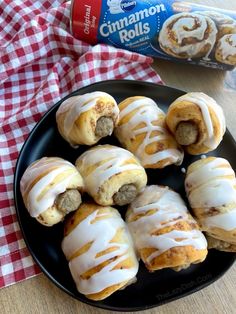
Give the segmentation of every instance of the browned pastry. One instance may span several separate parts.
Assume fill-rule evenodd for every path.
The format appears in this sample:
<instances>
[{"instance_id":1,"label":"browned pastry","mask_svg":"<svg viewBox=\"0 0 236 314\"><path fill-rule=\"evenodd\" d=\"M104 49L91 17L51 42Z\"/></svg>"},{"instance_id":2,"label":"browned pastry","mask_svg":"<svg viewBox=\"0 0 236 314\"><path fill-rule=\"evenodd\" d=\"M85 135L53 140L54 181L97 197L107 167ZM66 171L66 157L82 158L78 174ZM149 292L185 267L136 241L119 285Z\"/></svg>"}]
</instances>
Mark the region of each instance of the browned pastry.
<instances>
[{"instance_id":1,"label":"browned pastry","mask_svg":"<svg viewBox=\"0 0 236 314\"><path fill-rule=\"evenodd\" d=\"M80 174L73 164L67 161L57 157L45 157L39 160L38 160L29 166L24 173L21 179L20 186L21 192L25 205L31 216L36 218L40 223L46 226L51 226L63 220L66 214L77 209L81 202L81 197L80 193L83 189L83 180Z\"/></svg>"},{"instance_id":2,"label":"browned pastry","mask_svg":"<svg viewBox=\"0 0 236 314\"><path fill-rule=\"evenodd\" d=\"M224 114L222 108L216 103L214 99L203 93L197 92L191 92L193 93L188 93L176 99L170 106L167 113L166 120L167 125L179 144L183 145L187 153L195 155L206 153L215 149L220 143L226 130Z\"/></svg>"},{"instance_id":3,"label":"browned pastry","mask_svg":"<svg viewBox=\"0 0 236 314\"><path fill-rule=\"evenodd\" d=\"M235 174L229 163L226 159L217 157L206 157L208 158L201 159L193 163L188 167L186 176L185 185L187 195L194 214L203 231L205 231L209 237L209 247L214 247L221 250L230 251L236 251L236 183Z\"/></svg>"},{"instance_id":4,"label":"browned pastry","mask_svg":"<svg viewBox=\"0 0 236 314\"><path fill-rule=\"evenodd\" d=\"M165 122L165 114L151 98L140 96L133 96L135 97L130 97L122 101L119 105L120 113L120 117L118 125L115 129L115 134L122 146L132 152L140 161L144 168L163 168L169 165L174 164L181 165L183 158L183 151L174 138L167 129Z\"/></svg>"},{"instance_id":5,"label":"browned pastry","mask_svg":"<svg viewBox=\"0 0 236 314\"><path fill-rule=\"evenodd\" d=\"M103 207L93 203L83 203L73 216L68 219L65 225L65 232L62 244L62 249L69 263L70 270L79 292L83 294L88 298L94 300L103 300L116 291L127 286L136 280L136 276L138 269L138 262L134 250L132 241L127 228L118 211L111 207Z\"/></svg>"},{"instance_id":6,"label":"browned pastry","mask_svg":"<svg viewBox=\"0 0 236 314\"><path fill-rule=\"evenodd\" d=\"M177 271L188 267L193 264L202 262L206 258L207 252L207 243L205 238L199 229L197 222L193 218L188 211L180 195L166 187L152 185L154 186L147 186L130 205L126 215L126 220L134 241L136 249L142 260L145 264L148 270L153 271L165 268L171 268Z\"/></svg>"},{"instance_id":7,"label":"browned pastry","mask_svg":"<svg viewBox=\"0 0 236 314\"><path fill-rule=\"evenodd\" d=\"M104 92L100 92L95 92L89 93L82 95L74 96L67 99L61 104L56 114L56 117L58 129L63 138L73 146L84 145L92 145L98 142L102 138L112 134L114 128L118 122L119 114L119 110L115 99L110 95Z\"/></svg>"},{"instance_id":8,"label":"browned pastry","mask_svg":"<svg viewBox=\"0 0 236 314\"><path fill-rule=\"evenodd\" d=\"M122 148L110 145L98 145L88 150L79 157L76 161L76 166L81 174L83 176L87 193L91 195L96 202L101 205L124 205L130 203L145 186L147 182L147 176L144 169L132 153Z\"/></svg>"}]
</instances>

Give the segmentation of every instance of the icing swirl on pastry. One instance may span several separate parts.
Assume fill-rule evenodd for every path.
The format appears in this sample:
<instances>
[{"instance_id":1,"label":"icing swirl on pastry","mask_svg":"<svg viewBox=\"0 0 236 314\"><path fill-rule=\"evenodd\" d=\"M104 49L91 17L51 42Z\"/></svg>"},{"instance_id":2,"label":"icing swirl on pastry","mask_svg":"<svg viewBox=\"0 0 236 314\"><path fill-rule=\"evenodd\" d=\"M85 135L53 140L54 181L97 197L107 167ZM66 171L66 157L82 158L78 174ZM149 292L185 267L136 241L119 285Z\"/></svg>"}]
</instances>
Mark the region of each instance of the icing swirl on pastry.
<instances>
[{"instance_id":1,"label":"icing swirl on pastry","mask_svg":"<svg viewBox=\"0 0 236 314\"><path fill-rule=\"evenodd\" d=\"M216 115L220 125L220 129L222 129L222 133L224 134L226 128L224 115L222 109L216 102L213 98L209 98L209 97L206 99L203 93L188 93L187 95L183 96L185 100L191 102L195 104L200 108L207 130L208 134L208 138L204 143L205 145L211 149L215 149L219 143L215 141L214 133L214 129L212 119L211 117L209 108L210 108L214 111Z\"/></svg>"},{"instance_id":2,"label":"icing swirl on pastry","mask_svg":"<svg viewBox=\"0 0 236 314\"><path fill-rule=\"evenodd\" d=\"M106 181L113 176L122 172L132 170L139 170L144 171L142 167L134 157L134 155L128 151L119 147L108 145L99 145L82 154L76 161L77 166L79 163L79 169L81 173L84 177L85 185L89 187L90 195L95 195L103 184ZM135 159L132 163L128 162L130 159ZM90 169L87 173L86 169ZM92 166L94 166L92 171L91 169Z\"/></svg>"},{"instance_id":3,"label":"icing swirl on pastry","mask_svg":"<svg viewBox=\"0 0 236 314\"><path fill-rule=\"evenodd\" d=\"M49 158L45 157L33 163L33 164L28 167L24 173L20 182L20 189L26 206L29 212L32 217L37 217L46 210L53 205L57 196L62 193L65 192L71 181L77 178L78 182L82 187L83 183L80 175L74 165L67 161L60 158L52 157Z\"/></svg>"},{"instance_id":4,"label":"icing swirl on pastry","mask_svg":"<svg viewBox=\"0 0 236 314\"><path fill-rule=\"evenodd\" d=\"M159 125L155 125L159 120L163 120L165 115L164 113L151 98L143 97L139 99L131 101L125 108L120 110L120 123L117 128L116 131L118 138L128 139L131 141L140 135L145 134L145 138L140 144L133 152L139 159L143 166L154 164L166 159L170 159L172 163L181 164L183 159L183 155L181 151L176 148L160 149L155 152L151 154L146 152L148 146L154 143L159 142L166 141L170 140L171 136L167 129ZM130 115L130 117L127 122L122 122L122 119Z\"/></svg>"},{"instance_id":5,"label":"icing swirl on pastry","mask_svg":"<svg viewBox=\"0 0 236 314\"><path fill-rule=\"evenodd\" d=\"M172 16L165 21L159 35L159 41L161 48L167 52L174 54L176 57L185 58L204 57L208 58L214 46L216 39L217 30L214 22L208 17L193 13L180 13Z\"/></svg>"},{"instance_id":6,"label":"icing swirl on pastry","mask_svg":"<svg viewBox=\"0 0 236 314\"><path fill-rule=\"evenodd\" d=\"M87 295L97 293L102 291L106 288L132 279L136 276L138 269L138 263L134 253L132 241L125 224L117 210L113 209L111 213L102 213L98 205L98 209L93 212L77 225L63 240L62 245L62 249L68 260L70 260L69 265L70 271L80 293ZM112 260L106 266L94 273L88 278L84 278L83 274L92 269L109 260ZM121 269L121 268L117 266L128 258L132 259L134 266ZM89 244L91 244L87 250L78 256L72 257L79 250ZM123 236L122 241L114 241L116 233L120 231L121 229ZM111 249L108 253L101 254L101 252Z\"/></svg>"},{"instance_id":7,"label":"icing swirl on pastry","mask_svg":"<svg viewBox=\"0 0 236 314\"><path fill-rule=\"evenodd\" d=\"M154 248L158 249L147 258L147 262L151 262L151 260L168 250L175 247L191 245L198 250L202 250L207 248L206 240L202 233L199 230L195 229L187 231L181 230L173 230L163 234L157 235L153 235L153 231L162 229L166 227L174 225L183 220L196 224L193 218L189 214L182 198L175 192L170 190L166 187L148 186L138 197L135 201L131 203L130 210L127 215L128 221L128 226L134 239L137 249L150 248Z\"/></svg>"},{"instance_id":8,"label":"icing swirl on pastry","mask_svg":"<svg viewBox=\"0 0 236 314\"><path fill-rule=\"evenodd\" d=\"M185 184L186 190L190 204L193 209L202 209L203 214L199 215L200 221L204 229L208 230L212 227L217 227L228 231L236 228L236 183L235 174L228 161L222 158L216 158L212 157L204 159L206 162L201 167L197 167L188 173L186 177ZM209 215L209 213L213 207L214 213Z\"/></svg>"},{"instance_id":9,"label":"icing swirl on pastry","mask_svg":"<svg viewBox=\"0 0 236 314\"><path fill-rule=\"evenodd\" d=\"M217 48L221 53L222 57L222 62L228 61L227 60L230 55L231 56L235 58L236 58L236 34L230 34L224 36L219 40ZM236 65L236 60L235 63Z\"/></svg>"},{"instance_id":10,"label":"icing swirl on pastry","mask_svg":"<svg viewBox=\"0 0 236 314\"><path fill-rule=\"evenodd\" d=\"M115 100L112 96L107 93L98 91L97 92L87 93L88 94L74 96L67 99L61 104L56 114L57 120L60 114L65 114L64 123L63 128L65 137L68 138L74 124L81 114L88 111L94 107L96 106L98 100L102 97L106 98L106 101L110 101L114 105L112 109L113 110L113 114L114 116L118 116L119 112L119 110Z\"/></svg>"},{"instance_id":11,"label":"icing swirl on pastry","mask_svg":"<svg viewBox=\"0 0 236 314\"><path fill-rule=\"evenodd\" d=\"M195 14L198 14L209 17L210 18L215 22L219 32L217 35L218 38L220 38L224 35L228 34L235 33L236 29L236 22L234 19L227 15L212 11L195 11Z\"/></svg>"},{"instance_id":12,"label":"icing swirl on pastry","mask_svg":"<svg viewBox=\"0 0 236 314\"><path fill-rule=\"evenodd\" d=\"M224 114L222 109L213 98L210 97L203 93L197 92L191 92L193 93L188 93L176 99L171 105L167 114L167 124L172 132L174 133L178 131L178 127L183 123L189 122L194 124L197 128L197 140L189 145L190 148L192 148L190 152L196 154L199 147L199 153L206 152L213 150L218 146L222 139L226 129L225 119ZM193 105L198 107L201 110L196 110ZM205 145L204 149L200 146Z\"/></svg>"}]
</instances>

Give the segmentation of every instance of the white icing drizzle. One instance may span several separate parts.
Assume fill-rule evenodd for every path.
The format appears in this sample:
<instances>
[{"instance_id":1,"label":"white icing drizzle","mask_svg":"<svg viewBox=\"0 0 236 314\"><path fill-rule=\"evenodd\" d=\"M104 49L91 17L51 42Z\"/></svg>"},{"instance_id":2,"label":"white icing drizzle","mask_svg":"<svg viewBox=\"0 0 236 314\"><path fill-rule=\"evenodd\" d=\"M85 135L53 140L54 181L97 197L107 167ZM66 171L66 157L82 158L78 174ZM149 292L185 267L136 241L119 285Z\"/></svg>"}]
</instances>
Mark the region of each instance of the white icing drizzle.
<instances>
[{"instance_id":1,"label":"white icing drizzle","mask_svg":"<svg viewBox=\"0 0 236 314\"><path fill-rule=\"evenodd\" d=\"M221 158L214 158L213 160L209 161L198 169L190 173L187 173L185 184L191 206L194 208L207 207L205 208L215 207L219 207L232 202L236 202L236 182L234 172L225 159ZM229 178L229 176L233 176L233 179ZM204 159L207 160L208 158Z\"/></svg>"},{"instance_id":2,"label":"white icing drizzle","mask_svg":"<svg viewBox=\"0 0 236 314\"><path fill-rule=\"evenodd\" d=\"M235 27L236 25L235 20L230 17L226 15L217 12L211 11L195 11L195 14L198 14L203 15L209 17L214 20L214 22L218 25L216 26L223 27Z\"/></svg>"},{"instance_id":3,"label":"white icing drizzle","mask_svg":"<svg viewBox=\"0 0 236 314\"><path fill-rule=\"evenodd\" d=\"M123 164L131 158L134 158L134 155L128 151L119 147L108 145L99 145L82 154L78 159L81 163L79 169L84 178L85 184L88 187L91 194L95 196L98 191L100 186L111 177L117 174L125 171L134 170L140 170L144 171L143 167L138 163L139 162L135 163ZM94 170L87 175L86 172L87 172L86 168L101 162L105 162L103 164L98 166L94 168Z\"/></svg>"},{"instance_id":4,"label":"white icing drizzle","mask_svg":"<svg viewBox=\"0 0 236 314\"><path fill-rule=\"evenodd\" d=\"M125 281L129 281L136 276L138 269L138 263L133 248L133 244L127 228L118 211L114 209L112 213L108 216L99 212L99 209L97 209L74 228L71 233L64 238L62 244L62 249L68 260L69 260L74 253L87 244L92 242L92 243L88 250L82 254L70 260L69 265L72 276L77 286L78 291L86 295L97 293L113 285L121 283ZM81 275L104 262L118 256L118 258L94 274L88 279L81 278ZM120 263L128 258L132 259L134 266L129 268L119 269L113 269ZM119 229L123 229L123 243L117 242L111 242ZM116 249L109 253L104 254L98 257L97 254L103 251L115 247ZM96 221L93 220L97 218L101 218Z\"/></svg>"},{"instance_id":5,"label":"white icing drizzle","mask_svg":"<svg viewBox=\"0 0 236 314\"><path fill-rule=\"evenodd\" d=\"M165 128L158 126L153 125L153 123L165 115L164 113L157 105L152 99L145 97L131 102L125 108L120 111L120 120L130 113L135 112L128 122L123 124L118 125L117 130L118 138L129 139L129 140L134 139L137 135L145 133L145 137L143 141L133 153L138 157L141 162L143 166L148 165L154 164L165 159L169 158L171 162L177 164L181 164L183 159L183 153L179 150L175 148L171 148L167 149L151 154L146 153L146 147L152 143L163 141L168 141L171 136ZM161 132L161 134L154 136L151 135L155 131ZM145 123L145 126L141 128L136 127L141 123Z\"/></svg>"},{"instance_id":6,"label":"white icing drizzle","mask_svg":"<svg viewBox=\"0 0 236 314\"><path fill-rule=\"evenodd\" d=\"M206 249L207 245L206 240L202 233L197 229L189 231L172 230L171 232L160 235L152 235L153 231L161 229L175 224L178 222L183 220L191 222L195 222L193 218L189 215L186 207L180 195L175 192L170 190L166 187L152 186L145 187L145 189L130 206L131 212L128 213L128 222L139 213L146 214L148 210L155 209L154 213L145 215L138 218L138 219L127 223L133 237L137 250L145 248L156 248L157 250L148 257L147 262L151 262L152 259L160 255L164 252L174 247L190 245L199 250Z\"/></svg>"},{"instance_id":7,"label":"white icing drizzle","mask_svg":"<svg viewBox=\"0 0 236 314\"><path fill-rule=\"evenodd\" d=\"M67 99L61 104L56 114L57 118L59 114L65 114L64 124L63 127L65 136L68 137L71 130L75 122L79 117L81 114L90 110L95 106L97 102L100 97L105 97L111 101L114 105L113 111L117 116L119 114L119 110L115 100L112 96L104 92L97 91L95 92L89 93L82 95L75 96Z\"/></svg>"},{"instance_id":8,"label":"white icing drizzle","mask_svg":"<svg viewBox=\"0 0 236 314\"><path fill-rule=\"evenodd\" d=\"M165 48L169 48L176 54L187 53L189 59L197 55L208 43L209 48L206 52L205 58L208 58L214 46L216 39L217 30L214 22L208 17L193 13L180 13L172 16L165 21L162 28L160 32L159 39L160 44ZM177 41L177 45L173 45L173 39L170 38L170 32L169 28L173 22L173 26L171 30L175 34ZM183 44L183 39L194 38L198 41L195 43L189 44ZM205 34L209 26L210 30L207 38L204 39ZM193 28L196 20L200 25L200 26L194 29Z\"/></svg>"},{"instance_id":9,"label":"white icing drizzle","mask_svg":"<svg viewBox=\"0 0 236 314\"><path fill-rule=\"evenodd\" d=\"M176 23L174 23L172 30L173 31L175 32L177 38L178 44L181 44L184 38L193 37L198 39L199 40L203 40L205 32L205 31L207 28L207 23L205 19L202 19L202 21L201 28L194 29L195 21L195 19L191 16L187 16L177 20Z\"/></svg>"},{"instance_id":10,"label":"white icing drizzle","mask_svg":"<svg viewBox=\"0 0 236 314\"><path fill-rule=\"evenodd\" d=\"M225 132L226 127L224 114L222 108L218 105L214 99L210 97L205 95L204 93L197 92L193 92L182 96L177 99L174 103L174 104L180 101L187 101L191 103L196 104L200 109L207 129L208 135L207 139L204 141L204 145L211 149L212 150L216 148L221 140ZM214 133L214 128L210 113L210 109L212 109L216 115L217 118L219 123L219 128L221 131L221 136L220 140L216 140Z\"/></svg>"},{"instance_id":11,"label":"white icing drizzle","mask_svg":"<svg viewBox=\"0 0 236 314\"><path fill-rule=\"evenodd\" d=\"M236 58L236 34L230 34L222 37L219 41L219 45L218 49L220 49L222 54L222 58L224 61L227 60L228 57L231 56Z\"/></svg>"},{"instance_id":12,"label":"white icing drizzle","mask_svg":"<svg viewBox=\"0 0 236 314\"><path fill-rule=\"evenodd\" d=\"M59 194L65 192L67 188L71 181L77 176L81 182L82 186L82 179L79 174L74 165L67 161L60 158L50 158L44 157L33 164L27 168L21 179L20 184L21 193L26 201L26 206L29 212L32 217L38 217L41 213L45 211L53 205L56 198ZM51 186L57 176L66 172L68 172L67 176L61 180ZM50 187L46 193L40 198L40 193L49 186ZM47 172L49 172L35 183L33 183L39 176ZM28 191L28 195L24 194Z\"/></svg>"},{"instance_id":13,"label":"white icing drizzle","mask_svg":"<svg viewBox=\"0 0 236 314\"><path fill-rule=\"evenodd\" d=\"M236 227L236 208L235 208L229 212L222 214L217 215L208 217L204 219L204 225L208 226L209 227L214 227L223 229L227 231L231 231L235 229Z\"/></svg>"},{"instance_id":14,"label":"white icing drizzle","mask_svg":"<svg viewBox=\"0 0 236 314\"><path fill-rule=\"evenodd\" d=\"M203 226L212 227L219 227L225 230L231 230L236 228L236 209L234 208L226 212L221 213L220 207L236 203L236 183L235 174L228 161L222 158L215 158L212 160L208 160L208 162L192 172L187 174L185 185L186 191L188 195L189 201L193 210L196 208L203 208L206 212L213 207L219 210L219 214L207 217L201 219Z\"/></svg>"}]
</instances>

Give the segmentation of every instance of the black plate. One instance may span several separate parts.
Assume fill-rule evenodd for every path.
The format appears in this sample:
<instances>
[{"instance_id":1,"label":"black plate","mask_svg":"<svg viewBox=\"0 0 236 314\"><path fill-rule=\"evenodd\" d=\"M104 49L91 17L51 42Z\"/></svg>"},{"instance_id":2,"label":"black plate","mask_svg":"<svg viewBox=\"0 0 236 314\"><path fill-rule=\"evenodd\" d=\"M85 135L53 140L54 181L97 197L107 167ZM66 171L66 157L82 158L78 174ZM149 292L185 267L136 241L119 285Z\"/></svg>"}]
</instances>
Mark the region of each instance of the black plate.
<instances>
[{"instance_id":1,"label":"black plate","mask_svg":"<svg viewBox=\"0 0 236 314\"><path fill-rule=\"evenodd\" d=\"M34 219L30 217L25 207L20 193L19 184L23 173L29 164L44 156L58 156L66 159L74 163L76 159L87 147L82 146L78 149L71 148L69 144L62 139L57 130L55 119L55 113L64 98L50 109L33 129L22 149L16 167L14 183L14 192L16 209L22 233L27 246L36 262L47 276L59 287L70 295L83 302L105 309L123 311L131 311L148 309L192 293L208 285L218 279L228 270L235 260L235 254L210 250L207 258L203 263L192 266L185 270L178 272L169 269L148 273L141 261L136 283L121 291L116 292L105 300L97 302L88 300L82 295L78 293L69 271L68 264L61 250L61 243L63 235L63 223L50 228L42 226ZM138 95L148 96L155 100L165 112L170 103L185 92L168 87L145 82L122 80L100 82L83 88L66 97L98 90L110 93L119 102L127 97ZM169 186L178 192L185 198L184 187L184 175L181 169L200 157L186 155L182 167L170 166L162 170L154 170L148 171L148 184L160 184ZM236 171L236 142L227 130L221 145L211 155L227 158ZM118 146L117 140L113 137L105 139L99 143L111 143Z\"/></svg>"}]
</instances>

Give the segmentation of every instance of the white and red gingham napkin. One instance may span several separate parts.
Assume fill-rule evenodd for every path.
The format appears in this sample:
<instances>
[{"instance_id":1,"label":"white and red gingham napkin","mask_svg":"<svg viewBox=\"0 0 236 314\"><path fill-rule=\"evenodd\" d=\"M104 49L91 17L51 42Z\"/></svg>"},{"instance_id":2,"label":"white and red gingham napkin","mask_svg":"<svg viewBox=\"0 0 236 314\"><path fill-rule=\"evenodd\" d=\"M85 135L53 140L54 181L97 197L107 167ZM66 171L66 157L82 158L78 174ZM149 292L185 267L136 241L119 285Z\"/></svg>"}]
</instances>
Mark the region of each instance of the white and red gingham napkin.
<instances>
[{"instance_id":1,"label":"white and red gingham napkin","mask_svg":"<svg viewBox=\"0 0 236 314\"><path fill-rule=\"evenodd\" d=\"M1 0L0 5L0 162L0 287L4 287L33 276L40 272L31 257L22 238L15 211L13 197L13 184L14 170L19 152L30 131L43 114L53 105L67 94L83 86L99 81L110 79L132 79L149 81L161 84L161 79L151 67L152 59L138 54L104 45L91 46L74 38L70 33L70 2L57 0Z\"/></svg>"}]
</instances>

